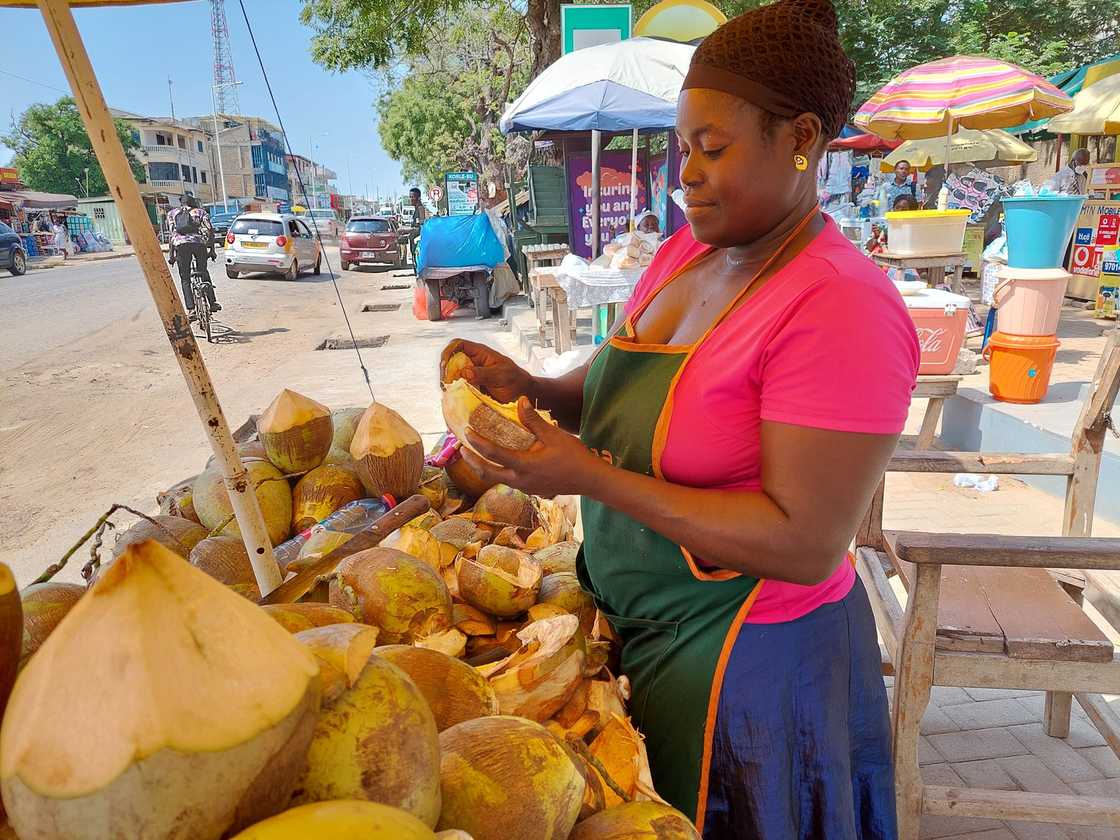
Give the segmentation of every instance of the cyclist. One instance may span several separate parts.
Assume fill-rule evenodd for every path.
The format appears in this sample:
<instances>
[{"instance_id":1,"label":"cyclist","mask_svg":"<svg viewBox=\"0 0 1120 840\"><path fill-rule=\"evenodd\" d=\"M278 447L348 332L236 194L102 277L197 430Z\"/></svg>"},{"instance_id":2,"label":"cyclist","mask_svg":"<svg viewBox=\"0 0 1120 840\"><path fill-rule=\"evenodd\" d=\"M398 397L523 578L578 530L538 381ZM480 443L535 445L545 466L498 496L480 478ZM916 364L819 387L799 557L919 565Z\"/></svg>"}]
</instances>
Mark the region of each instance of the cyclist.
<instances>
[{"instance_id":1,"label":"cyclist","mask_svg":"<svg viewBox=\"0 0 1120 840\"><path fill-rule=\"evenodd\" d=\"M188 191L183 195L180 206L168 212L166 222L171 241L169 264L174 265L178 263L180 280L187 312L192 320L195 316L195 303L191 287L192 263L202 277L211 311L219 311L223 308L217 301L206 263L207 257L212 261L216 261L213 230L208 214L194 195Z\"/></svg>"}]
</instances>

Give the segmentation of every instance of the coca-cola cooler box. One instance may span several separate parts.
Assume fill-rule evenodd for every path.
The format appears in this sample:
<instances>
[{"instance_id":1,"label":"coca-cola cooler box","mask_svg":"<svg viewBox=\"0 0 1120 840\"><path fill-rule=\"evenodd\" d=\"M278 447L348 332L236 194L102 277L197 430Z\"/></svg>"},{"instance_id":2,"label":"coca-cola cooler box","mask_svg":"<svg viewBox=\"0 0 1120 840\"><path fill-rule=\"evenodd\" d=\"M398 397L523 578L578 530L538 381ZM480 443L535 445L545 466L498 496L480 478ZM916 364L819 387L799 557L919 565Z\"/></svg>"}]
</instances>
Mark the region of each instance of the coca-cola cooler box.
<instances>
[{"instance_id":1,"label":"coca-cola cooler box","mask_svg":"<svg viewBox=\"0 0 1120 840\"><path fill-rule=\"evenodd\" d=\"M921 350L919 375L950 374L955 366L960 348L964 340L969 306L969 298L938 289L925 288L905 293L903 299L914 322Z\"/></svg>"}]
</instances>

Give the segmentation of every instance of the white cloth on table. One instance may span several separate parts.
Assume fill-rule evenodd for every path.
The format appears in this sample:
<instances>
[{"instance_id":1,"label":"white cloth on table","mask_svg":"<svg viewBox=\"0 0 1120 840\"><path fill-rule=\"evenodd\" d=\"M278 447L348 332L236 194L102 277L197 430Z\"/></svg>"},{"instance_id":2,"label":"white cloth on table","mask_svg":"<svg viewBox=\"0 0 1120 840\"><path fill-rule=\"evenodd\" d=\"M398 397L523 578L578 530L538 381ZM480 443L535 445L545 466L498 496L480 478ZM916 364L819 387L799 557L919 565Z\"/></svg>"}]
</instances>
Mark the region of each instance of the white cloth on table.
<instances>
[{"instance_id":1,"label":"white cloth on table","mask_svg":"<svg viewBox=\"0 0 1120 840\"><path fill-rule=\"evenodd\" d=\"M566 258L558 268L555 276L558 283L566 291L569 309L576 309L614 303L623 303L629 300L644 270L640 268L628 269L606 269L594 267L580 266Z\"/></svg>"}]
</instances>

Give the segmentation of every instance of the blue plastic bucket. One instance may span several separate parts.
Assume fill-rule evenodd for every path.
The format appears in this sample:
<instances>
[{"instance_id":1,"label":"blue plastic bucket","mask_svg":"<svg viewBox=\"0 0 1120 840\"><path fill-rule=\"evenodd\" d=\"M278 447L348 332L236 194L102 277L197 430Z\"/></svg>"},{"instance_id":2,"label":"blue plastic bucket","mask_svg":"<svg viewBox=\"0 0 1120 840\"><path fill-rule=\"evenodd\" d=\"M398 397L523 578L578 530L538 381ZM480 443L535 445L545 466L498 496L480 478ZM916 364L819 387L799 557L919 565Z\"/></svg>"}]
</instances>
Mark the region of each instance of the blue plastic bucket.
<instances>
[{"instance_id":1,"label":"blue plastic bucket","mask_svg":"<svg viewBox=\"0 0 1120 840\"><path fill-rule=\"evenodd\" d=\"M1078 195L1039 195L1006 198L1002 200L1005 216L1005 229L1007 240L1008 266L1014 268L1060 268L1082 205L1087 197Z\"/></svg>"}]
</instances>

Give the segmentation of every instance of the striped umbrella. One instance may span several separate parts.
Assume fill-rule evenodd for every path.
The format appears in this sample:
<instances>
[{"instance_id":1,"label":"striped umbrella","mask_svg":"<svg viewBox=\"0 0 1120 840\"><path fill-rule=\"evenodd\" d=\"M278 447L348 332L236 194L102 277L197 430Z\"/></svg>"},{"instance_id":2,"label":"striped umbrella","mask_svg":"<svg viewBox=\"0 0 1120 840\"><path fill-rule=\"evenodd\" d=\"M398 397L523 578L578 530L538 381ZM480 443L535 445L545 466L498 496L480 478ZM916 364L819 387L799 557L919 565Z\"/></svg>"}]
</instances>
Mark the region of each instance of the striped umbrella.
<instances>
[{"instance_id":1,"label":"striped umbrella","mask_svg":"<svg viewBox=\"0 0 1120 840\"><path fill-rule=\"evenodd\" d=\"M856 126L888 139L924 139L944 136L946 140L946 159L950 159L950 137L959 128L988 129L1010 127L1032 119L1054 116L1072 110L1072 99L1048 81L1015 65L982 56L955 56L926 63L905 71L890 81L861 106L853 121Z\"/></svg>"}]
</instances>

